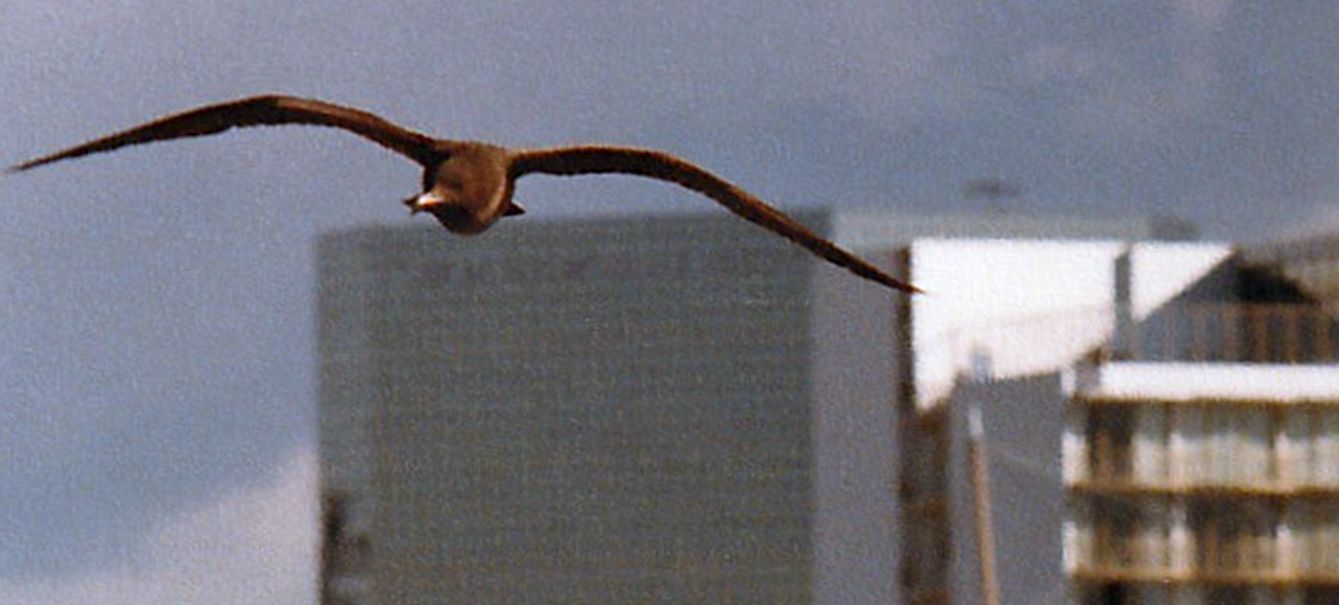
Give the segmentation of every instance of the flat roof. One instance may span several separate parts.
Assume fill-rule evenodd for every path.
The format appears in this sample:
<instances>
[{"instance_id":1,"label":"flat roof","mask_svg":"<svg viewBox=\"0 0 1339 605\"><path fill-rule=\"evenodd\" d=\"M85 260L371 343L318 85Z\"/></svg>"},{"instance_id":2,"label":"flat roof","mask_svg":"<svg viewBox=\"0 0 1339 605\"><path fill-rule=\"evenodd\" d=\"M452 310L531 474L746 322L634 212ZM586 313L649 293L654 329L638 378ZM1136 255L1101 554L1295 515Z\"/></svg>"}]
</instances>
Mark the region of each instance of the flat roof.
<instances>
[{"instance_id":1,"label":"flat roof","mask_svg":"<svg viewBox=\"0 0 1339 605\"><path fill-rule=\"evenodd\" d=\"M1263 402L1280 404L1339 403L1339 364L1278 364L1175 362L1111 362L1092 366L1084 366L1064 371L1062 385L1067 395L1100 400L1144 400L1170 402Z\"/></svg>"}]
</instances>

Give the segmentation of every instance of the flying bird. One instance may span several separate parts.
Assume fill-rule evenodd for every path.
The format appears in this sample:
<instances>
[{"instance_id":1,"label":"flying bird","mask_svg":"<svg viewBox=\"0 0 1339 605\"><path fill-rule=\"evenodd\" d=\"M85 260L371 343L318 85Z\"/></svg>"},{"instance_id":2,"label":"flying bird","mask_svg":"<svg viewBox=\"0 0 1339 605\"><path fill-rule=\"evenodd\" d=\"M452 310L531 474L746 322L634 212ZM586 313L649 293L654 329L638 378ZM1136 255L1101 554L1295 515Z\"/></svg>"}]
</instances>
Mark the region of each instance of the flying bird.
<instances>
[{"instance_id":1,"label":"flying bird","mask_svg":"<svg viewBox=\"0 0 1339 605\"><path fill-rule=\"evenodd\" d=\"M294 124L334 127L353 132L423 165L422 193L403 200L413 214L429 212L450 232L465 234L481 233L502 217L522 214L525 210L512 199L516 179L529 174L570 175L621 173L668 181L707 196L743 218L788 239L819 256L864 278L902 292L920 292L915 286L892 277L814 232L746 191L689 162L658 150L606 145L582 145L546 148L513 149L481 142L439 139L401 127L369 112L316 100L277 95L262 95L200 107L158 119L132 128L13 166L9 171L23 171L50 163L149 142L214 134L236 127Z\"/></svg>"}]
</instances>

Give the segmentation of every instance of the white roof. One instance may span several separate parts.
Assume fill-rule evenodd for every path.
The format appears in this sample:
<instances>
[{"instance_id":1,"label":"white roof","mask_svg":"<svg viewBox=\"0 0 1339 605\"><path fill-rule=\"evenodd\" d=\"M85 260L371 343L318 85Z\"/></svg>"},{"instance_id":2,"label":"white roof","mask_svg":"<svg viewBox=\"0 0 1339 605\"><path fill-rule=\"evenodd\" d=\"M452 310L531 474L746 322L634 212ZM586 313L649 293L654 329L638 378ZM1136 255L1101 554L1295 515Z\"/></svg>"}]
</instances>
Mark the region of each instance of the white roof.
<instances>
[{"instance_id":1,"label":"white roof","mask_svg":"<svg viewBox=\"0 0 1339 605\"><path fill-rule=\"evenodd\" d=\"M1203 277L1232 253L1230 245L1220 243L1148 242L998 239L918 239L911 244L912 281L929 293L913 299L914 346L920 407L930 406L947 395L959 373L986 371L991 378L1005 378L1056 371L1072 364L1080 355L1109 340L1114 323L1115 261L1126 248L1131 252L1131 301L1133 320L1138 321Z\"/></svg>"},{"instance_id":2,"label":"white roof","mask_svg":"<svg viewBox=\"0 0 1339 605\"><path fill-rule=\"evenodd\" d=\"M1100 399L1174 401L1243 401L1276 403L1339 402L1339 365L1304 365L1225 363L1115 362L1065 371L1063 385L1067 394Z\"/></svg>"}]
</instances>

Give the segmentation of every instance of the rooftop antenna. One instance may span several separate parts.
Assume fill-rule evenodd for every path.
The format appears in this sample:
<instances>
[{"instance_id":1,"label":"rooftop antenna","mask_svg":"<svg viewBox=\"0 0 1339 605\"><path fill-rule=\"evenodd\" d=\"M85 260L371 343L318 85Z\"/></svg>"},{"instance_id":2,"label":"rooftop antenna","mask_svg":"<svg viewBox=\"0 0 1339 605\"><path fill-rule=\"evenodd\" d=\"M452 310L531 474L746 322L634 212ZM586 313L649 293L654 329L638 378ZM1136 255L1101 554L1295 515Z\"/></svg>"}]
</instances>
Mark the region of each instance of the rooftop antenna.
<instances>
[{"instance_id":1,"label":"rooftop antenna","mask_svg":"<svg viewBox=\"0 0 1339 605\"><path fill-rule=\"evenodd\" d=\"M1021 194L1022 190L1021 186L1003 179L992 177L974 179L967 181L963 189L964 194L970 198L985 198L988 202L991 210L1001 214L1006 211L1000 200L1016 198Z\"/></svg>"}]
</instances>

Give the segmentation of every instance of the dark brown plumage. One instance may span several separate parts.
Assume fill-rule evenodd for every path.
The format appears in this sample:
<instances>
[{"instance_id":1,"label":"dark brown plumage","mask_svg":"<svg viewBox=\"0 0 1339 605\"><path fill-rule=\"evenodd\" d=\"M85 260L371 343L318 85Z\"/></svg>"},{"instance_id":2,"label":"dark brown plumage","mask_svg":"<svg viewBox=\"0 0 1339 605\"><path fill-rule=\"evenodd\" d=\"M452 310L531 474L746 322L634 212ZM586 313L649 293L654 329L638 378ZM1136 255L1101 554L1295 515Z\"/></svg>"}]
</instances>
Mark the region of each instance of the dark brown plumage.
<instances>
[{"instance_id":1,"label":"dark brown plumage","mask_svg":"<svg viewBox=\"0 0 1339 605\"><path fill-rule=\"evenodd\" d=\"M361 135L424 166L423 194L404 200L414 214L423 210L434 215L444 227L455 233L470 234L484 231L501 217L524 212L511 200L516 178L532 173L560 175L623 173L673 182L713 199L741 217L793 241L817 255L864 278L903 292L919 292L915 287L894 278L815 233L749 193L703 169L667 153L639 148L593 145L532 149L511 149L479 142L439 139L406 129L368 112L315 100L269 94L206 106L157 119L137 127L13 166L10 171L22 171L55 162L147 142L213 134L233 128L260 125L305 124L340 128Z\"/></svg>"}]
</instances>

